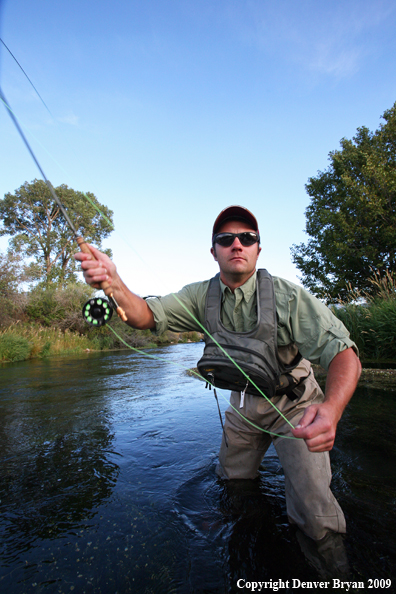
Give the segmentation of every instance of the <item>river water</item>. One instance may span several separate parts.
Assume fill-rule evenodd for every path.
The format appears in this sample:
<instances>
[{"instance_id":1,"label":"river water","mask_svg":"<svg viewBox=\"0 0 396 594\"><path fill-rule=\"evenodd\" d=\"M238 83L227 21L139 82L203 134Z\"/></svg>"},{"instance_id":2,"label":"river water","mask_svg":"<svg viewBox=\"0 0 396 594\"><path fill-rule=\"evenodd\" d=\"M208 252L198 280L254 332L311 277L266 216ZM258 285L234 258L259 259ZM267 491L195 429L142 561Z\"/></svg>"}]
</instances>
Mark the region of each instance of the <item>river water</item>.
<instances>
[{"instance_id":1,"label":"river water","mask_svg":"<svg viewBox=\"0 0 396 594\"><path fill-rule=\"evenodd\" d=\"M238 580L268 581L282 580L290 584L280 592L297 592L292 580L319 580L317 570L301 549L294 529L288 525L284 497L284 477L273 447L267 452L259 480L238 482L231 488L216 477L215 470L221 430L213 392L204 389L204 383L187 375L183 368L194 366L202 351L202 344L186 344L148 351L164 360L158 361L127 351L88 354L78 358L61 358L2 365L0 372L0 526L1 546L0 591L6 593L54 592L135 593L207 593L247 592L237 587ZM332 453L333 489L346 514L348 529L345 547L354 581L363 581L366 590L370 579L393 580L388 592L396 591L395 511L396 495L396 392L360 388L350 403L339 426L336 445ZM224 399L220 401L223 412L227 405Z\"/></svg>"}]
</instances>

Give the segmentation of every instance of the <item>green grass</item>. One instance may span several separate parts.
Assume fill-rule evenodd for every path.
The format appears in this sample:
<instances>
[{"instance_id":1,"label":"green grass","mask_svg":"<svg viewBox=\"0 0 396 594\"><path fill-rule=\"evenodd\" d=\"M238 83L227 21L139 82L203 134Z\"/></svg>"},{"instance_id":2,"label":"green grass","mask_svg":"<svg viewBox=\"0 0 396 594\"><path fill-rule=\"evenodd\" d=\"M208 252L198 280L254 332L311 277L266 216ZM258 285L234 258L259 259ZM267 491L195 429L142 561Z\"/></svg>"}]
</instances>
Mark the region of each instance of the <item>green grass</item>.
<instances>
[{"instance_id":1,"label":"green grass","mask_svg":"<svg viewBox=\"0 0 396 594\"><path fill-rule=\"evenodd\" d=\"M19 361L37 357L47 357L51 355L58 355L82 352L88 349L91 350L97 349L97 343L84 336L68 331L63 332L58 329L39 326L38 324L15 324L6 329L3 329L0 333L0 361L6 362L11 361Z\"/></svg>"}]
</instances>

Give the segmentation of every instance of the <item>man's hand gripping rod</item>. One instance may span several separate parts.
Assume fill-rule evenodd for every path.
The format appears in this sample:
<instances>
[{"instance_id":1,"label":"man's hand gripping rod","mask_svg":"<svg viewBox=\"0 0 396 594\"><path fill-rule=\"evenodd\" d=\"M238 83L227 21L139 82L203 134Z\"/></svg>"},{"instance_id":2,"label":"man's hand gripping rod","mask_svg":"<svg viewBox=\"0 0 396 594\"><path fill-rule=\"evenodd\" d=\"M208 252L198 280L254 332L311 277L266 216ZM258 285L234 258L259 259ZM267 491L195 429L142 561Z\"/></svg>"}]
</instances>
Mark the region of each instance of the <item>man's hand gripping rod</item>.
<instances>
[{"instance_id":1,"label":"man's hand gripping rod","mask_svg":"<svg viewBox=\"0 0 396 594\"><path fill-rule=\"evenodd\" d=\"M100 284L100 287L103 291L113 307L122 321L126 322L128 318L127 317L124 311L118 304L114 297L110 284L106 281L102 281ZM97 260L89 248L83 237L76 235L75 236L76 241L82 253L90 254L93 259Z\"/></svg>"}]
</instances>

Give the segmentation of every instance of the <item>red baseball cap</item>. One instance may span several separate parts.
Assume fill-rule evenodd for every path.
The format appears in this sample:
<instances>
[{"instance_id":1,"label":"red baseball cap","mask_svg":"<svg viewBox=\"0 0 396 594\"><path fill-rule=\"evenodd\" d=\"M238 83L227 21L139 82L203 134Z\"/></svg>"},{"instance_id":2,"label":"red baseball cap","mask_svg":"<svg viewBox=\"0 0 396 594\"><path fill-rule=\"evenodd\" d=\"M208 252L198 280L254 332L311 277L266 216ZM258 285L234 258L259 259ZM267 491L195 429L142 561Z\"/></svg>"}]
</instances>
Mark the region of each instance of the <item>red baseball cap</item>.
<instances>
[{"instance_id":1,"label":"red baseball cap","mask_svg":"<svg viewBox=\"0 0 396 594\"><path fill-rule=\"evenodd\" d=\"M212 237L217 233L221 225L228 220L242 219L248 222L257 233L259 233L257 220L251 212L247 209L241 206L236 205L232 205L222 210L216 219L213 226Z\"/></svg>"}]
</instances>

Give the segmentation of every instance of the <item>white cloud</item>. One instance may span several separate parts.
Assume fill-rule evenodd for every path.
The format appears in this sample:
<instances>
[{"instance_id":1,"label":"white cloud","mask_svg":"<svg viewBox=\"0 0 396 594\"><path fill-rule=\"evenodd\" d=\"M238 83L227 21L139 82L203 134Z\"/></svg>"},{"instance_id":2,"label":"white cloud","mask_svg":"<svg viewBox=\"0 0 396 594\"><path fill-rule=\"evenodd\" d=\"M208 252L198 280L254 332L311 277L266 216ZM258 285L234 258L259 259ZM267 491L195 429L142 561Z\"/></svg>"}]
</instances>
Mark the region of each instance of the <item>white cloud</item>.
<instances>
[{"instance_id":1,"label":"white cloud","mask_svg":"<svg viewBox=\"0 0 396 594\"><path fill-rule=\"evenodd\" d=\"M79 117L72 113L69 114L58 118L59 122L73 126L78 126L79 122Z\"/></svg>"},{"instance_id":2,"label":"white cloud","mask_svg":"<svg viewBox=\"0 0 396 594\"><path fill-rule=\"evenodd\" d=\"M367 57L380 51L378 40L382 48L387 34L392 38L396 15L396 4L389 0L335 0L326 3L315 0L285 0L274 3L270 0L250 0L245 5L231 2L224 15L243 43L251 45L271 56L281 57L287 62L291 62L308 71L340 78L347 77L358 71Z\"/></svg>"},{"instance_id":3,"label":"white cloud","mask_svg":"<svg viewBox=\"0 0 396 594\"><path fill-rule=\"evenodd\" d=\"M332 75L337 78L343 78L352 75L358 70L363 58L366 53L364 49L358 46L349 48L347 47L334 47L334 43L323 44L325 43L318 43L315 48L314 55L310 56L306 61L306 66L312 71Z\"/></svg>"}]
</instances>

